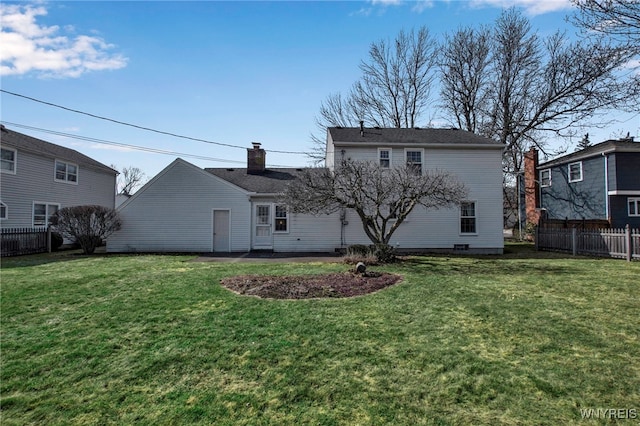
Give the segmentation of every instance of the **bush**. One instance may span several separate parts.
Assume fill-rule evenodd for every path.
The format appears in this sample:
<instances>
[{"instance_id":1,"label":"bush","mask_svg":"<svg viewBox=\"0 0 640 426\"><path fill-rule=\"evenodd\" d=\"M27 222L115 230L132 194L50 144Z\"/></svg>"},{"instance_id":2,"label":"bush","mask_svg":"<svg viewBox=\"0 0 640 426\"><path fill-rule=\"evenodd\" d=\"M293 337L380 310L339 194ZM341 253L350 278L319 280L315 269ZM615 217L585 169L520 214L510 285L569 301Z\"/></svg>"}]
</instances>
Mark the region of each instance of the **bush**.
<instances>
[{"instance_id":1,"label":"bush","mask_svg":"<svg viewBox=\"0 0 640 426\"><path fill-rule=\"evenodd\" d=\"M390 263L396 260L395 254L395 250L392 246L385 244L375 244L370 246L371 251L380 263Z\"/></svg>"},{"instance_id":2,"label":"bush","mask_svg":"<svg viewBox=\"0 0 640 426\"><path fill-rule=\"evenodd\" d=\"M62 246L64 242L64 238L63 237L60 233L56 232L52 232L51 235L51 249L55 251L56 250L57 250Z\"/></svg>"},{"instance_id":3,"label":"bush","mask_svg":"<svg viewBox=\"0 0 640 426\"><path fill-rule=\"evenodd\" d=\"M96 205L67 207L59 210L52 217L52 222L56 230L64 236L77 242L82 247L84 254L92 254L101 243L104 238L106 238L121 227L121 222L116 211L107 207Z\"/></svg>"}]
</instances>

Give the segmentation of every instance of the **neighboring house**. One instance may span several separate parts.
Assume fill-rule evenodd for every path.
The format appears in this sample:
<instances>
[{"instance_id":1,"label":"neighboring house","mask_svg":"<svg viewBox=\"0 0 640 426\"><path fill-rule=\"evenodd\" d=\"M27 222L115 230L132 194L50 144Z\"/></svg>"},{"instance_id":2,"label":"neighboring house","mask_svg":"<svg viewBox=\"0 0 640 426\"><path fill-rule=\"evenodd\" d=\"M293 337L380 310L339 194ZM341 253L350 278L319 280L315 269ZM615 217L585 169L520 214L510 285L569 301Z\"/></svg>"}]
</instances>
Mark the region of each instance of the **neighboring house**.
<instances>
[{"instance_id":1,"label":"neighboring house","mask_svg":"<svg viewBox=\"0 0 640 426\"><path fill-rule=\"evenodd\" d=\"M174 161L118 208L123 224L122 228L107 240L107 250L111 252L245 252L253 250L272 250L278 252L331 252L355 244L370 244L354 211L315 215L289 213L285 205L278 203L278 196L302 169L290 168L266 169L266 153L257 142L248 152L248 168L213 168L201 169L181 159ZM393 236L390 243L400 250L448 250L459 249L487 253L501 253L503 249L502 222L502 180L501 167L502 145L465 131L444 129L394 129L328 128L326 166L332 169L339 158L378 161L384 167L392 167L410 162L418 170L439 169L455 173L469 188L469 198L460 208L429 211L417 207Z\"/></svg>"},{"instance_id":2,"label":"neighboring house","mask_svg":"<svg viewBox=\"0 0 640 426\"><path fill-rule=\"evenodd\" d=\"M525 175L526 213L527 221L536 224L542 219L568 220L605 221L612 227L619 228L628 224L633 228L640 228L640 142L634 142L633 137L617 140L608 140L538 165L538 153L534 148L525 155Z\"/></svg>"},{"instance_id":3,"label":"neighboring house","mask_svg":"<svg viewBox=\"0 0 640 426\"><path fill-rule=\"evenodd\" d=\"M1 159L0 168L0 224L2 228L27 227L46 227L51 217L58 209L78 205L95 204L115 208L116 171L93 159L74 150L57 145L8 129L2 126L0 136Z\"/></svg>"}]
</instances>

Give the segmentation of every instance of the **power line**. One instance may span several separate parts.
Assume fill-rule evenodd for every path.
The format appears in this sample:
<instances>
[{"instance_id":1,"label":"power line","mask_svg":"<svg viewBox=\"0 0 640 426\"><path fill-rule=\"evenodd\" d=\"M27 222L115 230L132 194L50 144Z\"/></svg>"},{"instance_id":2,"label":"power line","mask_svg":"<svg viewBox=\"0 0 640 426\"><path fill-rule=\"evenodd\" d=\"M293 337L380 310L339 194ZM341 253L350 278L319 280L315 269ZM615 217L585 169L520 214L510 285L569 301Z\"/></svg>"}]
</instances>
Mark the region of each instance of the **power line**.
<instances>
[{"instance_id":1,"label":"power line","mask_svg":"<svg viewBox=\"0 0 640 426\"><path fill-rule=\"evenodd\" d=\"M84 115L118 124L135 128L156 133L194 141L239 149L247 149L246 147L235 145L211 141L203 139L191 137L170 132L164 131L129 123L98 115L74 109L20 94L2 89L0 89L0 92L29 100L49 106ZM309 152L295 151L269 150L264 150L268 152L286 154L305 155L309 155Z\"/></svg>"},{"instance_id":2,"label":"power line","mask_svg":"<svg viewBox=\"0 0 640 426\"><path fill-rule=\"evenodd\" d=\"M203 160L227 163L242 164L246 162L235 160L221 159L193 154L183 153L155 148L146 147L110 141L85 136L77 135L51 130L5 121L3 119L2 123L11 126L65 137L94 143L121 147L141 151L160 154L171 155L193 158ZM288 166L274 165L268 165L271 167L286 167Z\"/></svg>"}]
</instances>

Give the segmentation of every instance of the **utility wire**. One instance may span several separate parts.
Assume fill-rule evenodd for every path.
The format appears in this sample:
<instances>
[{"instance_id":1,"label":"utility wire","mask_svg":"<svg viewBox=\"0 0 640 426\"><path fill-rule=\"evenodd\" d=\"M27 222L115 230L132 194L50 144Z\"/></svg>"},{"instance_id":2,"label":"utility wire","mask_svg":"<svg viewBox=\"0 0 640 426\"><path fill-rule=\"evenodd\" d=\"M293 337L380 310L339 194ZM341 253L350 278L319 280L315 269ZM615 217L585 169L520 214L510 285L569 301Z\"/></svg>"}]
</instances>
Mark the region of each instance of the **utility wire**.
<instances>
[{"instance_id":1,"label":"utility wire","mask_svg":"<svg viewBox=\"0 0 640 426\"><path fill-rule=\"evenodd\" d=\"M247 149L246 147L235 145L211 141L203 139L186 136L150 128L117 120L78 110L70 108L38 99L2 89L0 89L0 92L29 100L46 105L62 109L68 111L115 123L118 124L135 128L156 133L189 140L222 146L241 149ZM295 151L269 150L264 151L276 153L302 155L309 155L309 152Z\"/></svg>"},{"instance_id":2,"label":"utility wire","mask_svg":"<svg viewBox=\"0 0 640 426\"><path fill-rule=\"evenodd\" d=\"M11 126L65 137L101 144L121 147L141 151L160 154L171 155L193 158L203 160L227 163L242 164L246 164L243 161L222 159L191 154L177 152L128 144L104 140L85 136L77 135L51 130L5 121L4 120L0 123ZM289 166L273 165L267 165L270 167L285 168Z\"/></svg>"}]
</instances>

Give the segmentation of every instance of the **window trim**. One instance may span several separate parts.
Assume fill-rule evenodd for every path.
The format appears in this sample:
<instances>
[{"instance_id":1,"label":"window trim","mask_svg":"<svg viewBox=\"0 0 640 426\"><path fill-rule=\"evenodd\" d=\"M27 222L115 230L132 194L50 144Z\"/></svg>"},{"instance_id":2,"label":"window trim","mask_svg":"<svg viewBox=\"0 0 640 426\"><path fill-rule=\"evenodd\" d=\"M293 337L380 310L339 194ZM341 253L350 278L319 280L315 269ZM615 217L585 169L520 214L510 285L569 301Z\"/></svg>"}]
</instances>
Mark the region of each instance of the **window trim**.
<instances>
[{"instance_id":1,"label":"window trim","mask_svg":"<svg viewBox=\"0 0 640 426\"><path fill-rule=\"evenodd\" d=\"M61 207L60 203L51 202L33 201L32 206L32 227L45 227L49 226L50 222L50 217L53 215L49 215L48 212L49 206L56 206L59 211ZM45 205L45 219L46 223L42 225L35 225L35 205Z\"/></svg>"},{"instance_id":2,"label":"window trim","mask_svg":"<svg viewBox=\"0 0 640 426\"><path fill-rule=\"evenodd\" d=\"M547 168L539 171L539 177L540 187L551 187L552 185L552 181L551 177L552 177L551 169ZM548 183L544 184L543 173L547 172L548 174Z\"/></svg>"},{"instance_id":3,"label":"window trim","mask_svg":"<svg viewBox=\"0 0 640 426\"><path fill-rule=\"evenodd\" d=\"M290 217L289 210L285 204L279 203L273 203L273 233L281 234L285 234L289 233L289 229ZM284 219L286 224L286 230L277 230L277 219ZM285 217L278 217L277 212L278 214L278 208L282 208L280 207L284 207L285 213Z\"/></svg>"},{"instance_id":4,"label":"window trim","mask_svg":"<svg viewBox=\"0 0 640 426\"><path fill-rule=\"evenodd\" d=\"M627 200L627 212L629 217L640 217L640 197L628 197ZM635 214L632 214L631 211L630 206L632 202L635 204Z\"/></svg>"},{"instance_id":5,"label":"window trim","mask_svg":"<svg viewBox=\"0 0 640 426\"><path fill-rule=\"evenodd\" d=\"M8 218L8 207L5 202L0 201L0 220L7 220ZM2 214L2 210L4 209L4 214Z\"/></svg>"},{"instance_id":6,"label":"window trim","mask_svg":"<svg viewBox=\"0 0 640 426\"><path fill-rule=\"evenodd\" d=\"M79 166L75 163L67 161L56 159L54 162L54 181L64 183L73 184L77 185L79 180ZM59 163L65 165L65 178L60 180L57 176L57 169ZM69 176L68 167L70 165L76 167L75 180L69 180Z\"/></svg>"},{"instance_id":7,"label":"window trim","mask_svg":"<svg viewBox=\"0 0 640 426\"><path fill-rule=\"evenodd\" d=\"M577 162L569 163L567 167L568 173L568 182L570 183L579 182L583 180L583 172L582 161ZM572 179L571 174L571 167L575 165L579 165L579 169L580 175L578 179Z\"/></svg>"},{"instance_id":8,"label":"window trim","mask_svg":"<svg viewBox=\"0 0 640 426\"><path fill-rule=\"evenodd\" d=\"M0 172L8 174L12 174L15 175L17 170L17 150L13 148L7 147L2 147L1 150L12 151L14 155L13 156L13 170L8 170L2 169L0 166ZM3 160L0 159L0 161L5 161Z\"/></svg>"},{"instance_id":9,"label":"window trim","mask_svg":"<svg viewBox=\"0 0 640 426\"><path fill-rule=\"evenodd\" d=\"M478 205L477 200L465 200L460 203L459 210L459 219L458 224L459 234L464 236L473 235L478 235L478 212L477 207ZM465 219L471 219L471 217L474 221L474 232L464 232L462 228L462 220ZM473 216L462 216L463 209L462 208L463 204L473 204L474 214Z\"/></svg>"},{"instance_id":10,"label":"window trim","mask_svg":"<svg viewBox=\"0 0 640 426\"><path fill-rule=\"evenodd\" d=\"M392 150L391 148L379 147L378 150L378 163L381 168L386 169L390 169L392 165ZM384 150L388 152L388 157L386 160L389 162L388 166L382 166L381 162L382 162L381 154Z\"/></svg>"},{"instance_id":11,"label":"window trim","mask_svg":"<svg viewBox=\"0 0 640 426\"><path fill-rule=\"evenodd\" d=\"M410 152L420 152L420 160L421 158L420 167L420 175L422 175L424 171L424 160L425 162L424 153L424 149L422 148L405 148L404 151L404 162L405 166L409 166L409 164L407 160L407 154ZM412 163L412 165L414 164L418 164L416 163Z\"/></svg>"}]
</instances>

